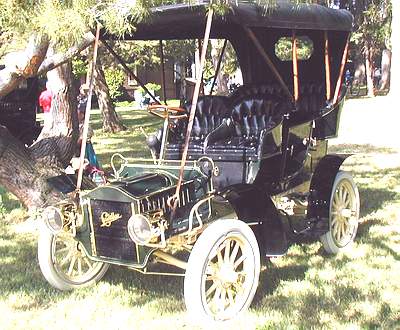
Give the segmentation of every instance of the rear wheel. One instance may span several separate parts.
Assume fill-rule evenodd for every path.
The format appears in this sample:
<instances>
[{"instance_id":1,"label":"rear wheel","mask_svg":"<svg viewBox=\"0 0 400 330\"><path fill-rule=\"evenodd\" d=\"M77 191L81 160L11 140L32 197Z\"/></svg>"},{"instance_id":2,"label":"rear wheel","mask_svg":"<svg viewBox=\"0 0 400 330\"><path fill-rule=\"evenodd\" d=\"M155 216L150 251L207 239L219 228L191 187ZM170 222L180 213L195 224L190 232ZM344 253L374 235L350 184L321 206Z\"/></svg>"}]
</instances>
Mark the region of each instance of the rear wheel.
<instances>
[{"instance_id":1,"label":"rear wheel","mask_svg":"<svg viewBox=\"0 0 400 330\"><path fill-rule=\"evenodd\" d=\"M336 176L332 190L330 201L329 224L329 231L320 237L323 244L325 251L331 254L336 254L341 250L353 242L357 231L360 205L359 192L350 174L346 172L340 171Z\"/></svg>"},{"instance_id":2,"label":"rear wheel","mask_svg":"<svg viewBox=\"0 0 400 330\"><path fill-rule=\"evenodd\" d=\"M257 241L250 227L242 221L236 220L220 220L212 224L204 231L195 244L189 258L185 275L184 288L185 304L190 315L196 318L220 320L230 319L248 308L254 296L258 284L260 269L260 254Z\"/></svg>"},{"instance_id":3,"label":"rear wheel","mask_svg":"<svg viewBox=\"0 0 400 330\"><path fill-rule=\"evenodd\" d=\"M61 290L69 290L90 285L100 280L104 275L110 265L99 262L95 262L89 259L85 253L80 242L69 236L63 233L55 235L45 230L39 235L38 248L38 255L39 265L44 276L49 283L54 287Z\"/></svg>"}]
</instances>

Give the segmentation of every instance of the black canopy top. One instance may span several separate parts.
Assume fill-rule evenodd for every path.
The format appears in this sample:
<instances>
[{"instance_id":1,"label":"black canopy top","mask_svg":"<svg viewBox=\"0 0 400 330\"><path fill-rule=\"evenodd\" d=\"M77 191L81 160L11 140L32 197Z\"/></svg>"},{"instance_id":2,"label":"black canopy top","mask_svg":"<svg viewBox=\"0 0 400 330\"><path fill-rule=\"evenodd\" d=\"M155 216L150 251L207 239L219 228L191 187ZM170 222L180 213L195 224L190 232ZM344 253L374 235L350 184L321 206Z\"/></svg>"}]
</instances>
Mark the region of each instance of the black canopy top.
<instances>
[{"instance_id":1,"label":"black canopy top","mask_svg":"<svg viewBox=\"0 0 400 330\"><path fill-rule=\"evenodd\" d=\"M352 14L345 10L338 10L315 4L292 4L287 1L278 1L276 7L272 8L267 11L261 6L254 3L246 2L231 2L231 9L224 17L215 17L213 25L211 35L215 37L223 37L239 27L262 28L274 28L308 30L351 31L353 20ZM205 12L209 1L201 1L200 3L190 6L186 4L164 6L153 8L150 17L145 21L138 24L136 30L130 35L126 35L124 39L138 39L136 40L199 38L204 34Z\"/></svg>"}]
</instances>

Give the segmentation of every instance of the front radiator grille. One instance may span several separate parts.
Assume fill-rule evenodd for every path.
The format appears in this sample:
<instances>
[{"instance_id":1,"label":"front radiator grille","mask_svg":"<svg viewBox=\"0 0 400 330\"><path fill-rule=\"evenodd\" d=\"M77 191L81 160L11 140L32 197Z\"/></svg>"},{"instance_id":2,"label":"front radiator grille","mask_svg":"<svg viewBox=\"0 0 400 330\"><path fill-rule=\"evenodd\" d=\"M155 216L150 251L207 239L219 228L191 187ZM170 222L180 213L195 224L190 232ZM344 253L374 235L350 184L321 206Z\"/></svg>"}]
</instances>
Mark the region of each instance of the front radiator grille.
<instances>
[{"instance_id":1,"label":"front radiator grille","mask_svg":"<svg viewBox=\"0 0 400 330\"><path fill-rule=\"evenodd\" d=\"M175 194L176 190L175 186L155 194L144 198L139 201L139 212L142 213L152 211L159 209L163 210L165 214L169 214L170 208L167 204L168 199ZM195 195L194 182L192 181L186 183L182 185L178 202L178 207L183 207L188 204L195 200Z\"/></svg>"},{"instance_id":2,"label":"front radiator grille","mask_svg":"<svg viewBox=\"0 0 400 330\"><path fill-rule=\"evenodd\" d=\"M95 251L94 252L97 256L102 257L128 261L133 262L137 261L136 245L130 238L127 229L127 223L132 214L132 210L131 203L127 203L101 200L91 200L90 204L92 216L93 233L95 240ZM113 213L121 217L117 220L112 222L109 226L105 226L102 221L102 215L106 213L110 214Z\"/></svg>"}]
</instances>

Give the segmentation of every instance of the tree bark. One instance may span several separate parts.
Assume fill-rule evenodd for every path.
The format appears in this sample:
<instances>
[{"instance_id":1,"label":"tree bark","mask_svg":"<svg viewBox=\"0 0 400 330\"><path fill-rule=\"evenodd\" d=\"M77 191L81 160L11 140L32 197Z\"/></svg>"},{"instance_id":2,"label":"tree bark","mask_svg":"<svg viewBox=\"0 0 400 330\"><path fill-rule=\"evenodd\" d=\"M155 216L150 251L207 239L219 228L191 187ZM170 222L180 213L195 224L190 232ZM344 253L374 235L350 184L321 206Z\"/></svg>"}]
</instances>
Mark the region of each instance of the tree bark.
<instances>
[{"instance_id":1,"label":"tree bark","mask_svg":"<svg viewBox=\"0 0 400 330\"><path fill-rule=\"evenodd\" d=\"M24 146L21 142L10 134L7 128L0 126L0 184L5 188L16 196L27 208L32 209L43 207L60 199L61 195L47 184L46 178L60 174L60 170L47 164L41 159L37 159L32 151Z\"/></svg>"},{"instance_id":2,"label":"tree bark","mask_svg":"<svg viewBox=\"0 0 400 330\"><path fill-rule=\"evenodd\" d=\"M67 63L48 73L49 82L53 93L53 98L51 111L52 115L52 120L43 130L39 138L32 146L28 148L10 134L5 127L0 127L0 184L15 195L29 209L41 208L51 204L62 198L61 194L53 189L47 182L47 178L63 173L62 169L66 167L76 150L78 134L78 127L74 94L71 90L72 78L71 63Z\"/></svg>"},{"instance_id":3,"label":"tree bark","mask_svg":"<svg viewBox=\"0 0 400 330\"><path fill-rule=\"evenodd\" d=\"M51 121L46 122L38 139L31 148L39 158L47 158L52 164L57 163L64 168L69 164L69 162L74 155L77 149L77 143L79 132L78 126L77 111L76 92L73 88L72 66L71 62L68 62L47 73L48 80L53 96L50 113L51 113Z\"/></svg>"},{"instance_id":4,"label":"tree bark","mask_svg":"<svg viewBox=\"0 0 400 330\"><path fill-rule=\"evenodd\" d=\"M381 68L382 76L379 88L380 91L386 90L389 88L390 84L390 78L391 58L391 54L390 50L386 49L382 52Z\"/></svg>"},{"instance_id":5,"label":"tree bark","mask_svg":"<svg viewBox=\"0 0 400 330\"><path fill-rule=\"evenodd\" d=\"M80 53L94 42L95 38L94 34L90 32L84 35L81 41L67 50L67 51L55 54L51 54L51 56L46 57L40 66L37 72L37 76L43 74L69 61L76 55Z\"/></svg>"},{"instance_id":6,"label":"tree bark","mask_svg":"<svg viewBox=\"0 0 400 330\"><path fill-rule=\"evenodd\" d=\"M0 97L3 97L15 89L22 80L35 76L39 67L45 58L49 43L48 39L44 36L42 37L32 36L29 41L25 51L13 53L7 57L6 66L3 70L0 70Z\"/></svg>"},{"instance_id":7,"label":"tree bark","mask_svg":"<svg viewBox=\"0 0 400 330\"><path fill-rule=\"evenodd\" d=\"M374 92L373 75L374 70L373 67L372 63L371 56L368 46L366 46L365 53L365 64L366 70L367 90L367 96L369 97L373 97L375 96Z\"/></svg>"},{"instance_id":8,"label":"tree bark","mask_svg":"<svg viewBox=\"0 0 400 330\"><path fill-rule=\"evenodd\" d=\"M392 45L392 60L391 65L390 92L390 96L397 97L400 91L400 30L400 0L392 0L392 21L391 25L392 31L391 39Z\"/></svg>"},{"instance_id":9,"label":"tree bark","mask_svg":"<svg viewBox=\"0 0 400 330\"><path fill-rule=\"evenodd\" d=\"M103 122L103 131L113 133L121 131L126 130L126 128L121 122L115 110L115 108L109 94L109 89L107 85L105 77L100 59L99 57L97 63L95 67L94 84L94 90L98 99L99 107L102 114Z\"/></svg>"}]
</instances>

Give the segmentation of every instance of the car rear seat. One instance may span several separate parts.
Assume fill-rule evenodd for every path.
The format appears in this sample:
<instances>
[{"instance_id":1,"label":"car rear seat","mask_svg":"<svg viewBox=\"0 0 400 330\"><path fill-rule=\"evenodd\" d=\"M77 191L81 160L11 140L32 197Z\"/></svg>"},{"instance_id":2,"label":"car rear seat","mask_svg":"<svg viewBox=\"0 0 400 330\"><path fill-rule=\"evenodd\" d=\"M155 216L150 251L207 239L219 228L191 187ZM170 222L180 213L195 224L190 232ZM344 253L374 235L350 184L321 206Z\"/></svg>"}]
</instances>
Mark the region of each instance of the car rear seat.
<instances>
[{"instance_id":1,"label":"car rear seat","mask_svg":"<svg viewBox=\"0 0 400 330\"><path fill-rule=\"evenodd\" d=\"M262 149L262 143L265 134L282 123L283 115L286 102L282 99L269 93L263 93L259 90L269 90L273 92L272 86L260 86L260 88L250 87L248 90L244 88L235 95L236 102L232 105L231 120L225 124L231 128L225 130L225 135L217 141L212 135L217 135L217 132L210 134L206 141L205 150L205 154L215 158L215 157L229 161L257 160L261 157ZM281 141L277 141L278 145L274 142L269 145L272 149L266 152L272 154L278 151Z\"/></svg>"}]
</instances>

